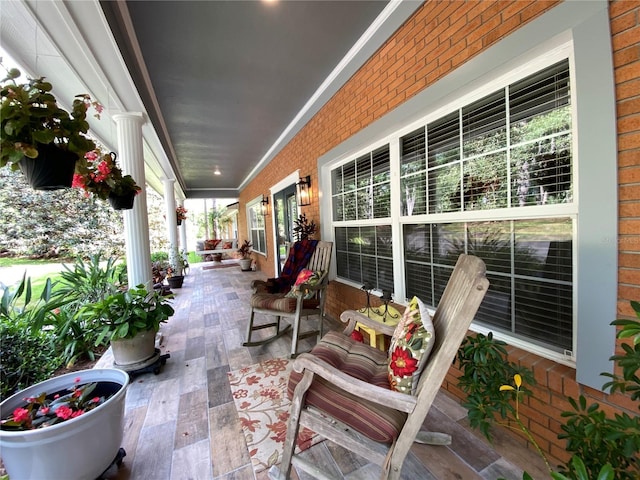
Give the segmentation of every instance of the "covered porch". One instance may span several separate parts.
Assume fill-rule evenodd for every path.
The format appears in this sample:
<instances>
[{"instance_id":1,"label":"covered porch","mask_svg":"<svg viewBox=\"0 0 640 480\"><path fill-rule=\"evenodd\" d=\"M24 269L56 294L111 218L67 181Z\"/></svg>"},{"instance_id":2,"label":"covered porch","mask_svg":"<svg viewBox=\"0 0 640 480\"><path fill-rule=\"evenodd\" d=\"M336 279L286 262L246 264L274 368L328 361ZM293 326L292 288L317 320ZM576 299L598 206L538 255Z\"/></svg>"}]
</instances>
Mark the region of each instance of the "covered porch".
<instances>
[{"instance_id":1,"label":"covered porch","mask_svg":"<svg viewBox=\"0 0 640 480\"><path fill-rule=\"evenodd\" d=\"M286 335L263 347L242 347L248 318L252 279L265 279L263 272L242 272L239 266L219 269L205 269L211 262L193 265L181 289L174 290L176 314L162 328L162 353L171 354L158 375L148 373L133 378L127 393L123 447L128 455L114 478L120 480L148 479L163 480L206 479L267 479L267 471L255 474L226 373L272 358L287 358L291 338ZM547 476L542 459L514 438L498 430L493 447L469 428L465 409L447 393L441 391L425 423L425 429L449 433L453 438L451 446L415 445L403 468L403 479L493 479L497 478L520 479L524 468L537 479ZM346 479L368 479L378 477L378 467L335 445L322 441L305 451L304 455L323 469ZM324 329L341 329L339 322L326 317ZM311 348L315 339L304 339L302 348ZM105 355L98 365L110 365L111 359Z\"/></svg>"}]
</instances>

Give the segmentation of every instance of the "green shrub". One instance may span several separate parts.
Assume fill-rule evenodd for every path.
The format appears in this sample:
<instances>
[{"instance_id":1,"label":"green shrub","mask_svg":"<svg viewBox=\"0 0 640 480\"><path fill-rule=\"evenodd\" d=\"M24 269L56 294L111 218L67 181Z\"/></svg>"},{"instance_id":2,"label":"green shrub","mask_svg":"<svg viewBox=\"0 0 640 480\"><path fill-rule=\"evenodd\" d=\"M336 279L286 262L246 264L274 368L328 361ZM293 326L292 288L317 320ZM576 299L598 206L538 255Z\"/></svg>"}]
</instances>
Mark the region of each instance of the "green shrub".
<instances>
[{"instance_id":1,"label":"green shrub","mask_svg":"<svg viewBox=\"0 0 640 480\"><path fill-rule=\"evenodd\" d=\"M0 394L3 399L24 388L49 378L60 365L60 359L56 354L53 345L53 335L49 332L30 329L28 325L23 322L14 323L4 316L0 320L0 337L2 344L0 351L0 368L1 388Z\"/></svg>"}]
</instances>

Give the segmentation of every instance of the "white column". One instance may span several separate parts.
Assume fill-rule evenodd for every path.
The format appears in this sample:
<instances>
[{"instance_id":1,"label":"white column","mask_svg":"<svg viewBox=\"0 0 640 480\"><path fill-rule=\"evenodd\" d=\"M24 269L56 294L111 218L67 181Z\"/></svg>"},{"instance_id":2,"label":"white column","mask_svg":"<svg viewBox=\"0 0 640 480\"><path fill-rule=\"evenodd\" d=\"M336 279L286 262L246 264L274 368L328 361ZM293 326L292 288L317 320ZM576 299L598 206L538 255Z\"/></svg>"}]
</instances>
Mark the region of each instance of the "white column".
<instances>
[{"instance_id":1,"label":"white column","mask_svg":"<svg viewBox=\"0 0 640 480\"><path fill-rule=\"evenodd\" d=\"M205 240L213 238L210 234L208 216L208 214L207 199L203 199L204 208L205 236Z\"/></svg>"},{"instance_id":2,"label":"white column","mask_svg":"<svg viewBox=\"0 0 640 480\"><path fill-rule=\"evenodd\" d=\"M164 185L165 213L167 237L169 244L169 258L171 263L173 263L175 251L178 247L177 228L177 224L176 203L174 193L174 188L175 180L166 178L162 180Z\"/></svg>"},{"instance_id":3,"label":"white column","mask_svg":"<svg viewBox=\"0 0 640 480\"><path fill-rule=\"evenodd\" d=\"M129 286L136 286L142 284L148 288L152 288L152 281L146 189L142 140L142 126L144 122L143 114L138 112L118 114L113 116L117 129L118 157L123 173L131 175L142 190L135 198L133 209L124 211L124 225L128 282Z\"/></svg>"}]
</instances>

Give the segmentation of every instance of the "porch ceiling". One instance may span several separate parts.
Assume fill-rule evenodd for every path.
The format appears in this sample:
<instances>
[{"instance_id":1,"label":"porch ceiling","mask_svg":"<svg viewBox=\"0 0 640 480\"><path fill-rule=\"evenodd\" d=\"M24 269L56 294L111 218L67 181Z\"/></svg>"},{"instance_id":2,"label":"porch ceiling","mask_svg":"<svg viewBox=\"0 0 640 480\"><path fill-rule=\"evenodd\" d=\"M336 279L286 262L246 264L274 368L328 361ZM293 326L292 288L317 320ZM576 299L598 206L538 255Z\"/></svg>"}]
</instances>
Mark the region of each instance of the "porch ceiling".
<instances>
[{"instance_id":1,"label":"porch ceiling","mask_svg":"<svg viewBox=\"0 0 640 480\"><path fill-rule=\"evenodd\" d=\"M0 44L29 76L46 76L64 107L78 93L88 92L107 108L99 121L90 120L92 131L107 148L117 150L117 130L113 115L124 112L141 112L147 121L143 126L143 144L146 180L156 191L163 192L163 178L176 178L176 198L234 198L411 14L422 4L421 0L390 1L386 0L230 1L188 1L166 0L127 1L37 2L24 0L2 3Z\"/></svg>"},{"instance_id":2,"label":"porch ceiling","mask_svg":"<svg viewBox=\"0 0 640 480\"><path fill-rule=\"evenodd\" d=\"M101 4L137 88L178 178L189 197L210 196L212 189L239 189L249 178L305 104L385 7L388 1L326 1L259 1L203 2L149 1L105 2Z\"/></svg>"}]
</instances>

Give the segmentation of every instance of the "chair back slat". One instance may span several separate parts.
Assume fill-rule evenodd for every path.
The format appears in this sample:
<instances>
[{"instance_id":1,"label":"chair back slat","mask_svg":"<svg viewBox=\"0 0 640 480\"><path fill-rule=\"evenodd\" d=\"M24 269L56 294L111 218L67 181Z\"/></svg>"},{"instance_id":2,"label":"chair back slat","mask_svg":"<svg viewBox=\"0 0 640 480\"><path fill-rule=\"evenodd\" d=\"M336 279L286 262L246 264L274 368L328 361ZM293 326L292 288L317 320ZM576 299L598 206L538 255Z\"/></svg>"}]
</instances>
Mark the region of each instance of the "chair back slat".
<instances>
[{"instance_id":1,"label":"chair back slat","mask_svg":"<svg viewBox=\"0 0 640 480\"><path fill-rule=\"evenodd\" d=\"M328 272L331 260L332 246L332 242L319 241L311 258L306 268L315 271L321 271Z\"/></svg>"},{"instance_id":2,"label":"chair back slat","mask_svg":"<svg viewBox=\"0 0 640 480\"><path fill-rule=\"evenodd\" d=\"M415 393L418 398L415 409L409 416L398 439L398 449L403 450L409 448L426 416L479 307L489 287L489 282L485 276L486 266L479 257L463 254L459 258L442 296L433 318L435 330L435 342Z\"/></svg>"}]
</instances>

